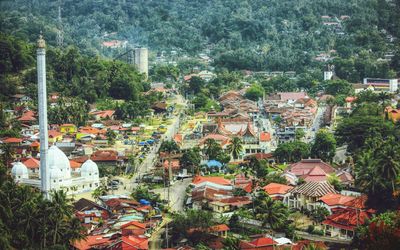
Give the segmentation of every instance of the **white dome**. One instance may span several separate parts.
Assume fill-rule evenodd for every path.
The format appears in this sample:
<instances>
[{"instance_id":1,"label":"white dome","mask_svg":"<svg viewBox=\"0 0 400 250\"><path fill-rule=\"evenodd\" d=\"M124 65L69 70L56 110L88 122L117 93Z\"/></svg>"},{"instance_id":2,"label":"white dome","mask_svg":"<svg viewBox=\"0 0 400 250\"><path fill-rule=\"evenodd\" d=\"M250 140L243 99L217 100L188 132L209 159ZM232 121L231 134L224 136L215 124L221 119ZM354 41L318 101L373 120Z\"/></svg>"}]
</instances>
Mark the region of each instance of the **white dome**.
<instances>
[{"instance_id":1,"label":"white dome","mask_svg":"<svg viewBox=\"0 0 400 250\"><path fill-rule=\"evenodd\" d=\"M81 167L81 175L84 176L94 176L98 175L99 172L98 167L96 163L89 159L83 163Z\"/></svg>"},{"instance_id":2,"label":"white dome","mask_svg":"<svg viewBox=\"0 0 400 250\"><path fill-rule=\"evenodd\" d=\"M51 169L54 165L55 166L60 170L62 174L65 179L71 178L71 172L69 159L67 157L57 146L54 145L49 148L48 153L48 165Z\"/></svg>"},{"instance_id":3,"label":"white dome","mask_svg":"<svg viewBox=\"0 0 400 250\"><path fill-rule=\"evenodd\" d=\"M21 162L16 162L13 166L11 172L13 177L16 178L28 178L28 170L26 166Z\"/></svg>"},{"instance_id":4,"label":"white dome","mask_svg":"<svg viewBox=\"0 0 400 250\"><path fill-rule=\"evenodd\" d=\"M59 180L63 178L63 174L60 169L53 165L54 166L50 167L50 179L51 181L56 180L58 181Z\"/></svg>"}]
</instances>

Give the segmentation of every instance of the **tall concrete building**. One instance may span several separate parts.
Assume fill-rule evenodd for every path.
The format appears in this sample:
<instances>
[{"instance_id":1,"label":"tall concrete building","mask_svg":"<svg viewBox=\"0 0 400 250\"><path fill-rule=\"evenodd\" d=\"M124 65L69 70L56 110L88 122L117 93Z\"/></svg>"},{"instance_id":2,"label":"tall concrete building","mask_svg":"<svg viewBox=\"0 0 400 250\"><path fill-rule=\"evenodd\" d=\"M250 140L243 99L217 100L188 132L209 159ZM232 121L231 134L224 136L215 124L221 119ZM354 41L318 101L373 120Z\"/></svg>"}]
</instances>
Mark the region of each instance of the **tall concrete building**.
<instances>
[{"instance_id":1,"label":"tall concrete building","mask_svg":"<svg viewBox=\"0 0 400 250\"><path fill-rule=\"evenodd\" d=\"M38 87L38 100L39 118L40 140L40 165L41 185L41 189L44 194L46 198L49 198L50 184L50 179L48 165L48 131L47 108L47 100L46 77L46 52L45 50L46 44L41 34L37 42L37 65Z\"/></svg>"},{"instance_id":2,"label":"tall concrete building","mask_svg":"<svg viewBox=\"0 0 400 250\"><path fill-rule=\"evenodd\" d=\"M148 76L148 49L146 48L136 48L135 51L135 64L138 69L140 73L144 73L146 76L146 80Z\"/></svg>"},{"instance_id":3,"label":"tall concrete building","mask_svg":"<svg viewBox=\"0 0 400 250\"><path fill-rule=\"evenodd\" d=\"M333 78L334 74L334 65L328 65L325 71L324 72L324 81L329 80L331 80Z\"/></svg>"}]
</instances>

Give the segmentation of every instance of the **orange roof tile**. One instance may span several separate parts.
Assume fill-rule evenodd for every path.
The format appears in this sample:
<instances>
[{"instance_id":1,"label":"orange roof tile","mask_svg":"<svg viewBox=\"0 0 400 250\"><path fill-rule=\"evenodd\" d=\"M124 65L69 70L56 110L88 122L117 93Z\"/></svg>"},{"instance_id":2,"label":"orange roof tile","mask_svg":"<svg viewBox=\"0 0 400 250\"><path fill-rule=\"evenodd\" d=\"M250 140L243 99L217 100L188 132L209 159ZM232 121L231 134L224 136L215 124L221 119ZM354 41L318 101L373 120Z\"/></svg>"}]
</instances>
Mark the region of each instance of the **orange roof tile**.
<instances>
[{"instance_id":1,"label":"orange roof tile","mask_svg":"<svg viewBox=\"0 0 400 250\"><path fill-rule=\"evenodd\" d=\"M319 199L319 200L323 202L329 206L340 205L344 205L348 202L355 199L356 197L347 196L339 194L328 193Z\"/></svg>"},{"instance_id":2,"label":"orange roof tile","mask_svg":"<svg viewBox=\"0 0 400 250\"><path fill-rule=\"evenodd\" d=\"M12 138L8 138L4 140L3 139L3 143L21 143L23 140L19 138L11 137Z\"/></svg>"},{"instance_id":3,"label":"orange roof tile","mask_svg":"<svg viewBox=\"0 0 400 250\"><path fill-rule=\"evenodd\" d=\"M263 237L261 238L259 238L252 241L249 243L257 247L261 247L268 246L276 245L278 243L276 242L271 238Z\"/></svg>"},{"instance_id":4,"label":"orange roof tile","mask_svg":"<svg viewBox=\"0 0 400 250\"><path fill-rule=\"evenodd\" d=\"M105 246L110 243L112 242L111 238L103 238L104 235L90 235L85 238L85 239L73 242L73 244L72 244L76 249L81 250L87 250L95 248L93 247Z\"/></svg>"},{"instance_id":5,"label":"orange roof tile","mask_svg":"<svg viewBox=\"0 0 400 250\"><path fill-rule=\"evenodd\" d=\"M40 145L40 143L36 141L32 142L30 146L33 147L39 147Z\"/></svg>"},{"instance_id":6,"label":"orange roof tile","mask_svg":"<svg viewBox=\"0 0 400 250\"><path fill-rule=\"evenodd\" d=\"M80 168L81 167L81 163L79 163L73 160L69 160L70 164L70 167L73 169Z\"/></svg>"},{"instance_id":7,"label":"orange roof tile","mask_svg":"<svg viewBox=\"0 0 400 250\"><path fill-rule=\"evenodd\" d=\"M172 159L171 162L171 168L174 169L179 169L180 167L180 161L177 159ZM163 163L163 167L166 169L168 169L170 164L169 163L168 159L167 161L166 159Z\"/></svg>"},{"instance_id":8,"label":"orange roof tile","mask_svg":"<svg viewBox=\"0 0 400 250\"><path fill-rule=\"evenodd\" d=\"M48 133L49 138L52 138L57 137L62 135L63 134L55 130L49 130Z\"/></svg>"},{"instance_id":9,"label":"orange roof tile","mask_svg":"<svg viewBox=\"0 0 400 250\"><path fill-rule=\"evenodd\" d=\"M30 158L23 162L23 163L27 168L34 169L39 168L40 164L40 161L34 158Z\"/></svg>"},{"instance_id":10,"label":"orange roof tile","mask_svg":"<svg viewBox=\"0 0 400 250\"><path fill-rule=\"evenodd\" d=\"M213 226L212 226L208 229L212 232L221 232L230 230L230 228L225 224L221 224Z\"/></svg>"},{"instance_id":11,"label":"orange roof tile","mask_svg":"<svg viewBox=\"0 0 400 250\"><path fill-rule=\"evenodd\" d=\"M222 177L208 176L197 176L193 179L192 183L196 185L205 182L209 182L221 185L231 185L231 181L226 179Z\"/></svg>"},{"instance_id":12,"label":"orange roof tile","mask_svg":"<svg viewBox=\"0 0 400 250\"><path fill-rule=\"evenodd\" d=\"M279 194L285 194L290 190L294 187L292 187L287 185L276 183L271 183L263 187L263 189L266 193L270 195Z\"/></svg>"},{"instance_id":13,"label":"orange roof tile","mask_svg":"<svg viewBox=\"0 0 400 250\"><path fill-rule=\"evenodd\" d=\"M131 225L133 225L140 228L145 229L146 229L146 228L145 224L141 223L137 221L131 221L127 223L122 225L121 228L122 229L127 227Z\"/></svg>"}]
</instances>

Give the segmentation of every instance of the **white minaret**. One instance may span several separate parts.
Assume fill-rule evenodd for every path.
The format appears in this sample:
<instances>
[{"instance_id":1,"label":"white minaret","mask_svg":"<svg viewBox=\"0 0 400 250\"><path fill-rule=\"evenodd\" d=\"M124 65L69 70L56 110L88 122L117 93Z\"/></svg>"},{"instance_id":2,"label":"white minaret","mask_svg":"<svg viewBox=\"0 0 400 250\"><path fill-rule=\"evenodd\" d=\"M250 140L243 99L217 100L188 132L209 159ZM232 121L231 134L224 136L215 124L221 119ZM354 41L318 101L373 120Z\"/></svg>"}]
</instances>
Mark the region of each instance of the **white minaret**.
<instances>
[{"instance_id":1,"label":"white minaret","mask_svg":"<svg viewBox=\"0 0 400 250\"><path fill-rule=\"evenodd\" d=\"M46 78L45 42L41 34L37 42L37 65L38 87L38 95L39 117L40 139L40 163L41 185L41 189L47 199L51 198L50 197L49 193L50 187L50 182L48 166L48 132L47 109L47 101Z\"/></svg>"}]
</instances>

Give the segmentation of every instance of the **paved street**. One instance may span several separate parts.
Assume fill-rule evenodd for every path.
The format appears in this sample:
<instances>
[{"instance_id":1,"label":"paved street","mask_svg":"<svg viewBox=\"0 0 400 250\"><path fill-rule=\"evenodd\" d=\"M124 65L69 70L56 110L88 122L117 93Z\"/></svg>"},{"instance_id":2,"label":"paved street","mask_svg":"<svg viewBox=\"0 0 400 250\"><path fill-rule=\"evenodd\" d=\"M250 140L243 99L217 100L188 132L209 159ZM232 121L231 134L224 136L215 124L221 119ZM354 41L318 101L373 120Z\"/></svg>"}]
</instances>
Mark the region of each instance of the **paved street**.
<instances>
[{"instance_id":1,"label":"paved street","mask_svg":"<svg viewBox=\"0 0 400 250\"><path fill-rule=\"evenodd\" d=\"M186 179L175 181L175 182L170 188L170 202L171 210L175 212L179 212L183 211L184 205L184 201L186 190L187 186L188 187L192 180L190 177ZM158 189L154 189L153 191L161 195L161 198L167 200L168 196L168 188L162 188Z\"/></svg>"},{"instance_id":2,"label":"paved street","mask_svg":"<svg viewBox=\"0 0 400 250\"><path fill-rule=\"evenodd\" d=\"M317 113L316 114L312 125L310 129L306 135L306 142L310 142L314 141L316 133L317 133L321 126L323 120L323 116L326 110L326 107L318 107Z\"/></svg>"}]
</instances>

